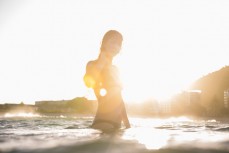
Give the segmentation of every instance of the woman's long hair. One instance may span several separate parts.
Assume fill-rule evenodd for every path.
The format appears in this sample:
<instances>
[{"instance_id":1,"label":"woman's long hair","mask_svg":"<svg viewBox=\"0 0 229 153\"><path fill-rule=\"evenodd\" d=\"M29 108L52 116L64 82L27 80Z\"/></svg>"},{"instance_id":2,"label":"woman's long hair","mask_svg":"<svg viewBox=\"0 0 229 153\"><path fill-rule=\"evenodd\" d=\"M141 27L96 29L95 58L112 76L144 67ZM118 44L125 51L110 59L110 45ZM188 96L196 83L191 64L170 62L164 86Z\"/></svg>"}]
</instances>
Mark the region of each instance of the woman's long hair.
<instances>
[{"instance_id":1,"label":"woman's long hair","mask_svg":"<svg viewBox=\"0 0 229 153\"><path fill-rule=\"evenodd\" d=\"M111 38L115 37L118 41L122 42L123 38L122 34L119 32L115 30L108 30L110 31L106 32L102 40L101 46L100 50L101 52L105 50L104 47L108 40Z\"/></svg>"}]
</instances>

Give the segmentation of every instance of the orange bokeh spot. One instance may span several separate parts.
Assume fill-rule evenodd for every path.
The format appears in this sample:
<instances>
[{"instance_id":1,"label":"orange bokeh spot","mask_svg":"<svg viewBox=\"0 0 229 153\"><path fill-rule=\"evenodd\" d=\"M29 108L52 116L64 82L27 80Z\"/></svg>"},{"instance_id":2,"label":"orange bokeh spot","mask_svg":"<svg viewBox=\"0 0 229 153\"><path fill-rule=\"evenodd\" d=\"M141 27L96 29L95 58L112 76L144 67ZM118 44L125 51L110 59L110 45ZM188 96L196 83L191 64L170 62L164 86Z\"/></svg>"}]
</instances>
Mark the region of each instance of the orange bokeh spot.
<instances>
[{"instance_id":1,"label":"orange bokeh spot","mask_svg":"<svg viewBox=\"0 0 229 153\"><path fill-rule=\"evenodd\" d=\"M94 87L96 82L95 81L91 76L85 75L84 77L84 81L85 85L89 88L93 88Z\"/></svg>"}]
</instances>

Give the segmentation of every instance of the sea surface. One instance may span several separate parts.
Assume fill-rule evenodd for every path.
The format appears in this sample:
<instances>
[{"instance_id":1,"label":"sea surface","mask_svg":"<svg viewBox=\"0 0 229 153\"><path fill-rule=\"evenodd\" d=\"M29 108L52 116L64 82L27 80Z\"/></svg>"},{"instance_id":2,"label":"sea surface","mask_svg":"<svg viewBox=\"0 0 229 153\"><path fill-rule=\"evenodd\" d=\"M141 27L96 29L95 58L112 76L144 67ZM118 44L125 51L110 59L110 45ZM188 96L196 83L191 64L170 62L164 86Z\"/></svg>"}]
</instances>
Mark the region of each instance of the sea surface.
<instances>
[{"instance_id":1,"label":"sea surface","mask_svg":"<svg viewBox=\"0 0 229 153\"><path fill-rule=\"evenodd\" d=\"M131 129L121 130L111 133L105 133L90 128L93 118L94 117L77 117L55 116L42 116L34 114L7 114L0 117L0 152L7 153L196 153L224 153L229 152L229 120L223 119L214 120L216 119L191 119L186 117L170 118L163 119L155 118L130 117Z\"/></svg>"}]
</instances>

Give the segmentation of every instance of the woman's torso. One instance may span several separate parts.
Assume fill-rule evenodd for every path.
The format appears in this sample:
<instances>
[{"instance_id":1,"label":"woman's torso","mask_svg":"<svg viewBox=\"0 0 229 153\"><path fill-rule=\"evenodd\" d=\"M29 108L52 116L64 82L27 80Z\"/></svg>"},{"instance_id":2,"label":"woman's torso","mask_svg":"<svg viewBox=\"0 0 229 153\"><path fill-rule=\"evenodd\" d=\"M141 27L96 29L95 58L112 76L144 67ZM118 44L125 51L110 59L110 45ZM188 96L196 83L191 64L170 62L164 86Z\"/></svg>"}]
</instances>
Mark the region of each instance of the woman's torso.
<instances>
[{"instance_id":1,"label":"woman's torso","mask_svg":"<svg viewBox=\"0 0 229 153\"><path fill-rule=\"evenodd\" d=\"M94 89L95 94L98 100L98 107L97 112L95 118L95 123L96 121L97 120L105 120L115 122L119 124L121 123L122 103L121 89L122 89L121 83L119 78L118 69L114 66L112 65L108 65L104 67L100 74L100 76L96 83L96 85ZM105 95L101 95L100 92L101 90L106 91L106 93Z\"/></svg>"}]
</instances>

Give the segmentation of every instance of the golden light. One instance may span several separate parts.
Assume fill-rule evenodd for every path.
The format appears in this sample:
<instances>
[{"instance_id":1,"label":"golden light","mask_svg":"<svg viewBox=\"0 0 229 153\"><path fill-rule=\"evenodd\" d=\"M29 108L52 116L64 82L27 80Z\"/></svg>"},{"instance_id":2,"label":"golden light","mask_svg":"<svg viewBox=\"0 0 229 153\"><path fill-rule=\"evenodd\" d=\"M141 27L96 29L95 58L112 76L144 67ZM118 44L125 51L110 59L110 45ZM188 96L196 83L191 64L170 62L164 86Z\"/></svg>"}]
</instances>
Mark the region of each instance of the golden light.
<instances>
[{"instance_id":1,"label":"golden light","mask_svg":"<svg viewBox=\"0 0 229 153\"><path fill-rule=\"evenodd\" d=\"M171 97L180 91L179 87L175 87L167 85L163 78L160 79L160 76L150 77L146 77L148 76L144 75L148 73L146 72L142 75L134 75L130 77L129 74L131 73L127 73L122 76L124 87L122 94L125 101L126 102L131 102L140 103L146 101L150 99L155 99L162 102L165 101L169 100ZM128 70L127 69L122 72L128 72Z\"/></svg>"},{"instance_id":2,"label":"golden light","mask_svg":"<svg viewBox=\"0 0 229 153\"><path fill-rule=\"evenodd\" d=\"M138 49L130 46L126 46L122 52L120 56L118 56L115 65L117 65L120 71L120 74L123 85L123 97L126 102L135 102L140 103L144 101L152 98L160 101L164 101L170 99L174 95L187 88L187 87L194 79L194 75L188 75L184 77L184 72L182 68L180 63L177 63L171 60L174 55L169 51L166 56L160 57L163 55L155 55L153 56L148 53L152 51L147 51L147 54L142 54L144 53L138 51ZM131 38L125 38L129 40L127 41L132 41ZM143 49L149 50L149 48L145 48ZM165 61L160 61L163 59Z\"/></svg>"},{"instance_id":3,"label":"golden light","mask_svg":"<svg viewBox=\"0 0 229 153\"><path fill-rule=\"evenodd\" d=\"M35 117L42 117L40 115L32 113L33 112L28 113L24 112L14 112L16 113L12 112L13 113L7 113L3 116L7 118L20 117L32 117L30 118Z\"/></svg>"},{"instance_id":4,"label":"golden light","mask_svg":"<svg viewBox=\"0 0 229 153\"><path fill-rule=\"evenodd\" d=\"M212 149L221 148L223 147L216 142L223 142L228 139L228 136L223 133L216 131L208 130L201 128L199 129L192 126L195 125L204 125L208 122L217 122L214 120L210 121L202 120L193 120L189 118L185 117L179 117L177 118L174 117L165 119L154 118L156 119L131 118L132 128L126 130L121 137L125 140L135 140L140 144L144 145L146 149L151 150L159 150L165 148L177 147L184 146L188 145L190 147L192 146L204 148L206 147ZM188 127L194 127L190 128L182 127L182 125L186 125ZM189 131L191 132L186 132Z\"/></svg>"},{"instance_id":5,"label":"golden light","mask_svg":"<svg viewBox=\"0 0 229 153\"><path fill-rule=\"evenodd\" d=\"M156 150L162 148L168 144L169 136L168 132L166 131L162 131L149 128L134 128L127 130L123 136L123 139L128 140L136 140L141 144L145 145L146 149L152 150Z\"/></svg>"},{"instance_id":6,"label":"golden light","mask_svg":"<svg viewBox=\"0 0 229 153\"><path fill-rule=\"evenodd\" d=\"M94 87L96 83L94 79L88 75L85 75L84 78L83 78L85 83L87 87L92 88Z\"/></svg>"},{"instance_id":7,"label":"golden light","mask_svg":"<svg viewBox=\"0 0 229 153\"><path fill-rule=\"evenodd\" d=\"M94 90L92 88L88 88L86 92L85 97L89 100L96 100L97 99L94 93Z\"/></svg>"}]
</instances>

